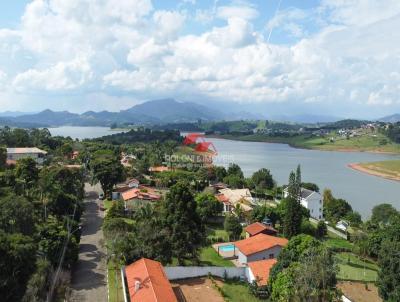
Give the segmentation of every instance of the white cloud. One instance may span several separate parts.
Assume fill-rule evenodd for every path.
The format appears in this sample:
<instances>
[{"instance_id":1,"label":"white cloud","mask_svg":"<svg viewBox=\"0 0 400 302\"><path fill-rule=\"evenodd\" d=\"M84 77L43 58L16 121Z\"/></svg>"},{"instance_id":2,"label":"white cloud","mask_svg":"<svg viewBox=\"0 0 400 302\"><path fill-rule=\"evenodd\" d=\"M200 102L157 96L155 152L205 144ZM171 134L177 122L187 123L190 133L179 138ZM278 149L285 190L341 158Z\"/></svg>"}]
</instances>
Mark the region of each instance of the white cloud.
<instances>
[{"instance_id":1,"label":"white cloud","mask_svg":"<svg viewBox=\"0 0 400 302\"><path fill-rule=\"evenodd\" d=\"M113 98L120 94L132 96L134 100L172 95L178 98L182 95L193 95L244 102L287 102L337 104L344 105L348 103L374 106L382 104L390 106L399 104L400 32L394 29L400 28L400 3L390 0L387 6L376 0L324 0L320 6L309 10L302 10L291 7L280 11L264 28L257 28L262 12L243 2L235 2L228 6L218 6L218 0L209 8L189 12L169 9L157 10L149 0L132 1L128 0L35 0L28 5L17 29L0 29L0 69L6 76L0 74L0 83L21 95L55 93L86 94L96 92ZM295 42L279 45L267 44L264 36L272 27L295 38ZM192 32L186 25L192 25L200 19L208 24Z\"/></svg>"},{"instance_id":2,"label":"white cloud","mask_svg":"<svg viewBox=\"0 0 400 302\"><path fill-rule=\"evenodd\" d=\"M217 14L218 17L222 19L226 19L227 20L231 18L239 18L247 20L256 19L259 15L258 11L254 8L249 6L220 6L222 7L218 7Z\"/></svg>"},{"instance_id":3,"label":"white cloud","mask_svg":"<svg viewBox=\"0 0 400 302\"><path fill-rule=\"evenodd\" d=\"M17 90L22 91L30 90L33 91L41 90L54 91L58 91L69 90L79 88L88 83L88 82L93 76L88 60L85 58L78 58L69 62L60 62L55 65L48 68L39 70L35 69L30 69L17 75L14 80L13 83Z\"/></svg>"}]
</instances>

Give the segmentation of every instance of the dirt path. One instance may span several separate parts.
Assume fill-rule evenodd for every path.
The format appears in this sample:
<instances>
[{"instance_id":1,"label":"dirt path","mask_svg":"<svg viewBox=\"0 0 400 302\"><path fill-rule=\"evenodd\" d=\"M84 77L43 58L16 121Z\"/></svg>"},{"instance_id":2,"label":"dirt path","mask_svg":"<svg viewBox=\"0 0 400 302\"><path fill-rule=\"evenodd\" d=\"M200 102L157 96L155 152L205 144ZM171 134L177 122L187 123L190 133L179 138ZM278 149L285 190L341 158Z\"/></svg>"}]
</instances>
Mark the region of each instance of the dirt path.
<instances>
[{"instance_id":1,"label":"dirt path","mask_svg":"<svg viewBox=\"0 0 400 302\"><path fill-rule=\"evenodd\" d=\"M83 219L83 223L82 234L80 244L79 259L73 270L72 276L71 293L70 297L67 301L86 301L107 302L106 261L105 252L99 243L103 238L103 234L101 228L103 218L96 201L97 193L95 192L96 188L90 188L91 190L87 189L88 198L85 202L85 211Z\"/></svg>"}]
</instances>

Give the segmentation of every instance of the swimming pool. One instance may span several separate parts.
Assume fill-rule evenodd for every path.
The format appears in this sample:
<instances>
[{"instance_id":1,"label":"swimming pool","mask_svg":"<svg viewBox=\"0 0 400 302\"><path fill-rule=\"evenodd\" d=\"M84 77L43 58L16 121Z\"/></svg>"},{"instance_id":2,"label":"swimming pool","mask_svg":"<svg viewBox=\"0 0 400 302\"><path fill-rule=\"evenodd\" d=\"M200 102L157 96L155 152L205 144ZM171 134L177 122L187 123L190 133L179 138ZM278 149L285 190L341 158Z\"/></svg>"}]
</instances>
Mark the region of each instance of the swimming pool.
<instances>
[{"instance_id":1,"label":"swimming pool","mask_svg":"<svg viewBox=\"0 0 400 302\"><path fill-rule=\"evenodd\" d=\"M225 252L229 252L234 251L235 247L233 244L229 244L229 245L220 246L219 249L220 251Z\"/></svg>"}]
</instances>

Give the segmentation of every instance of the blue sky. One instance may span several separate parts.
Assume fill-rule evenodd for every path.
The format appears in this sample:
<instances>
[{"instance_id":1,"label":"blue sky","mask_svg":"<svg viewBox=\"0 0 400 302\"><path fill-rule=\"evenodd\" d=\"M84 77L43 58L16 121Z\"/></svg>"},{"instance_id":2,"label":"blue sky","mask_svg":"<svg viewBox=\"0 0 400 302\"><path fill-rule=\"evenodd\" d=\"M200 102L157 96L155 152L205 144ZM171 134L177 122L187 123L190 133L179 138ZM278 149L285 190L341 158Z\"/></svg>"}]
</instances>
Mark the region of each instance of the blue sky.
<instances>
[{"instance_id":1,"label":"blue sky","mask_svg":"<svg viewBox=\"0 0 400 302\"><path fill-rule=\"evenodd\" d=\"M0 111L11 110L36 111L48 108L75 112L124 109L149 99L172 97L184 101L193 101L210 105L229 103L231 108L239 108L267 115L318 114L348 117L372 118L400 111L400 32L400 0L271 0L257 1L235 0L44 0L27 1L0 1Z\"/></svg>"}]
</instances>

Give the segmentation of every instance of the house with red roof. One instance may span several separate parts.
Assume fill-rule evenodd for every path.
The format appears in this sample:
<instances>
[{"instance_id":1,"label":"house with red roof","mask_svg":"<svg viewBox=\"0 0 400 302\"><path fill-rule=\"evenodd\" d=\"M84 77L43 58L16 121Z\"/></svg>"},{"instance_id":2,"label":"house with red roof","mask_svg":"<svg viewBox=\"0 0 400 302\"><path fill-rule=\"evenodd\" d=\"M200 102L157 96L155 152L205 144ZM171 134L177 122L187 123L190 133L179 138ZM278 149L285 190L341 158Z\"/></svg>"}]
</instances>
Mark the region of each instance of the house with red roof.
<instances>
[{"instance_id":1,"label":"house with red roof","mask_svg":"<svg viewBox=\"0 0 400 302\"><path fill-rule=\"evenodd\" d=\"M278 231L271 226L269 225L265 225L264 223L256 222L245 227L246 237L247 238L260 234L260 233L269 235L276 236L278 232Z\"/></svg>"},{"instance_id":2,"label":"house with red roof","mask_svg":"<svg viewBox=\"0 0 400 302\"><path fill-rule=\"evenodd\" d=\"M234 246L235 246L237 250L238 262L243 265L256 261L277 258L283 247L285 247L288 243L288 239L268 235L261 233L254 236L238 241L234 242Z\"/></svg>"},{"instance_id":3,"label":"house with red roof","mask_svg":"<svg viewBox=\"0 0 400 302\"><path fill-rule=\"evenodd\" d=\"M264 259L266 260L261 260L248 263L248 269L249 267L248 276L248 282L251 283L256 280L258 286L264 286L268 285L270 271L275 264L277 263L277 259Z\"/></svg>"},{"instance_id":4,"label":"house with red roof","mask_svg":"<svg viewBox=\"0 0 400 302\"><path fill-rule=\"evenodd\" d=\"M129 293L130 301L133 302L178 302L174 292L163 267L160 262L144 258L143 258L125 267L125 276L127 288Z\"/></svg>"}]
</instances>

